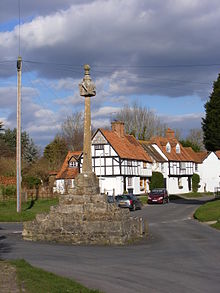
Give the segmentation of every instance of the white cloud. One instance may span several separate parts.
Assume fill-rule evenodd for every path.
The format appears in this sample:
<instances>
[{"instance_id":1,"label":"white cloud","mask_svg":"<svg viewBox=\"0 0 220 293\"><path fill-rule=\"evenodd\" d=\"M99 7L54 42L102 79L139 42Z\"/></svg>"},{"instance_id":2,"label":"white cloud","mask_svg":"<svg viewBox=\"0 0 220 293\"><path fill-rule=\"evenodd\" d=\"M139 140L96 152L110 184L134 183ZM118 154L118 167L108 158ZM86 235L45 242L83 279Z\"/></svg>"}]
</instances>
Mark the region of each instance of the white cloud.
<instances>
[{"instance_id":1,"label":"white cloud","mask_svg":"<svg viewBox=\"0 0 220 293\"><path fill-rule=\"evenodd\" d=\"M108 117L115 114L120 111L120 108L116 107L113 107L107 106L105 107L99 108L96 112L92 113L92 117L97 119L97 118L101 117L105 116L104 117L108 116Z\"/></svg>"},{"instance_id":2,"label":"white cloud","mask_svg":"<svg viewBox=\"0 0 220 293\"><path fill-rule=\"evenodd\" d=\"M216 79L219 67L211 66L195 67L191 64L215 64L220 62L220 40L218 36L220 13L220 4L218 0L152 0L142 1L130 0L86 1L56 0L52 1L44 0L34 1L22 0L21 51L27 71L31 71L35 73L33 84L39 87L37 79L48 81L51 88L55 93L53 98L48 98L46 91L42 94L48 102L43 106L32 100L39 95L38 90L26 86L22 89L25 105L22 119L25 125L38 139L47 133L48 137L55 133L55 128L59 128L66 114L79 109L83 109L83 98L79 96L78 85L83 75L83 63L91 63L91 75L96 84L97 90L97 95L92 101L92 110L94 121L97 125L101 121L106 124L113 109L118 109L122 104L129 103L131 94L137 96L144 95L176 97L191 96L198 96L206 100L212 87L212 81ZM18 52L18 26L11 28L10 24L4 27L4 23L0 32L0 53L3 60L16 60ZM1 115L9 125L15 125L16 87L11 84L7 87L0 87ZM183 127L190 127L190 122L194 125L199 125L200 114L190 114L182 117L165 117L169 123ZM9 21L16 18L17 14L11 1L2 0L0 4L0 20ZM16 62L7 64L0 64L0 76L4 79L8 76L14 76L16 72ZM190 66L181 67L182 63ZM27 61L38 61L32 63Z\"/></svg>"},{"instance_id":3,"label":"white cloud","mask_svg":"<svg viewBox=\"0 0 220 293\"><path fill-rule=\"evenodd\" d=\"M202 118L204 115L201 113L188 113L190 114L178 115L170 115L168 116L162 115L158 116L160 117L162 122L163 122L169 127L173 129L178 129L183 137L187 136L189 133L190 129L198 128L199 129L201 128L201 124Z\"/></svg>"}]
</instances>

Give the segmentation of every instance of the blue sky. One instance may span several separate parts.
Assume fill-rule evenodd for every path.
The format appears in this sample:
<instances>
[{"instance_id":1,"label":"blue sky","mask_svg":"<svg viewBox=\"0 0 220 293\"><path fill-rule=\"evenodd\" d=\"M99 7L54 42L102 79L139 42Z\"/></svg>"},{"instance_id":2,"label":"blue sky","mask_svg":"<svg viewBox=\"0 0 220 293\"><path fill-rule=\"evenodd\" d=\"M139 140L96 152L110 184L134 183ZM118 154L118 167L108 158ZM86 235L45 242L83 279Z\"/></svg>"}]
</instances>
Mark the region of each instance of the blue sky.
<instances>
[{"instance_id":1,"label":"blue sky","mask_svg":"<svg viewBox=\"0 0 220 293\"><path fill-rule=\"evenodd\" d=\"M204 114L204 105L212 89L212 84L220 71L220 40L217 36L219 32L220 2L216 0L148 0L144 1L128 0L84 0L79 1L63 0L40 0L36 1L20 0L21 19L20 34L21 54L23 61L22 86L22 128L30 133L35 142L43 147L53 139L67 115L83 109L83 99L79 96L78 85L83 76L83 64L87 63L91 64L91 74L97 88L97 95L92 101L92 122L95 127L108 126L112 117L125 105L132 105L134 101L153 110L168 126L180 130L184 136L193 128L201 128L201 118ZM16 126L16 61L19 51L18 0L2 0L0 4L0 118L6 126L12 128Z\"/></svg>"}]
</instances>

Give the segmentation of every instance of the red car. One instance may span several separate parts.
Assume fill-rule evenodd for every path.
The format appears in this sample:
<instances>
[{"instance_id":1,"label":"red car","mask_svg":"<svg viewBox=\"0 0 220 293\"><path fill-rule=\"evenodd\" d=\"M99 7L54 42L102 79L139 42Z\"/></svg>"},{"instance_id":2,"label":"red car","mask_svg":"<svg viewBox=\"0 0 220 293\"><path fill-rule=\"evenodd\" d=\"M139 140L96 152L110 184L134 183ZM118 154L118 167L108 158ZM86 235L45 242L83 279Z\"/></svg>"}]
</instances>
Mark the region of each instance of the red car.
<instances>
[{"instance_id":1,"label":"red car","mask_svg":"<svg viewBox=\"0 0 220 293\"><path fill-rule=\"evenodd\" d=\"M169 196L167 190L163 188L159 189L153 189L148 196L148 204L154 203L158 203L162 204L170 202L169 201Z\"/></svg>"}]
</instances>

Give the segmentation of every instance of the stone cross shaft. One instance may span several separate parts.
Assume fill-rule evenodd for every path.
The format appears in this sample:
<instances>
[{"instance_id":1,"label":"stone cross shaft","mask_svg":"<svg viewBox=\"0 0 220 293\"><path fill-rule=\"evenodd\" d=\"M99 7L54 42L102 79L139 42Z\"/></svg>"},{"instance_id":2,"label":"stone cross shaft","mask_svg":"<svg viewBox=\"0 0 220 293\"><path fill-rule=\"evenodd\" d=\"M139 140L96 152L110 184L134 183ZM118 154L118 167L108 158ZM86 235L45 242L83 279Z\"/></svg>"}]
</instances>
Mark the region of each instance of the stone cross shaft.
<instances>
[{"instance_id":1,"label":"stone cross shaft","mask_svg":"<svg viewBox=\"0 0 220 293\"><path fill-rule=\"evenodd\" d=\"M90 66L88 65L84 65L85 74L83 80L81 84L79 84L80 95L85 97L85 101L84 122L84 132L83 153L83 159L82 172L85 173L91 173L92 171L92 167L91 146L91 117L90 100L91 96L95 96L96 95L96 91L95 86L91 79L90 74Z\"/></svg>"}]
</instances>

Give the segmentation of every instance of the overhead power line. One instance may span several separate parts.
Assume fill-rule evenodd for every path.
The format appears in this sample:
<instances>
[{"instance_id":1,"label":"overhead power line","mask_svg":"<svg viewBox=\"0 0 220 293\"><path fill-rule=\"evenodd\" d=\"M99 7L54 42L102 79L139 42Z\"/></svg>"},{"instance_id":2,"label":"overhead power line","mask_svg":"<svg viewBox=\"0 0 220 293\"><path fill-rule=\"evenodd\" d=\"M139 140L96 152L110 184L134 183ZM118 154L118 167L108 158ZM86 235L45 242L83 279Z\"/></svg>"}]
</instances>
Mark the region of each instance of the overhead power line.
<instances>
[{"instance_id":1,"label":"overhead power line","mask_svg":"<svg viewBox=\"0 0 220 293\"><path fill-rule=\"evenodd\" d=\"M118 68L168 68L187 67L209 67L220 66L220 63L209 63L205 64L176 64L154 65L110 65L103 65L91 64L92 67L99 68L113 68L111 69ZM24 62L36 64L50 65L54 65L71 67L82 68L83 64L60 63L54 62L39 61L31 60L24 60Z\"/></svg>"}]
</instances>

